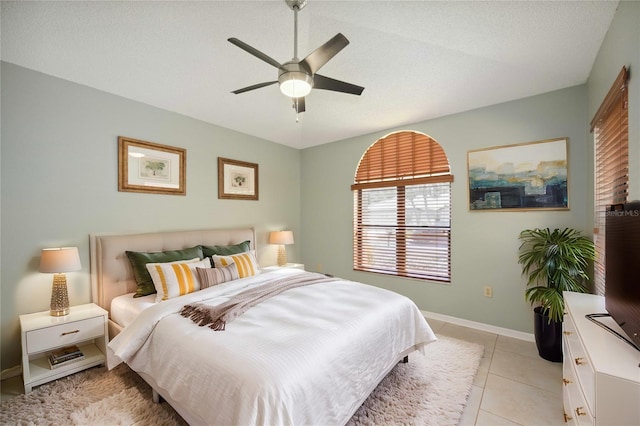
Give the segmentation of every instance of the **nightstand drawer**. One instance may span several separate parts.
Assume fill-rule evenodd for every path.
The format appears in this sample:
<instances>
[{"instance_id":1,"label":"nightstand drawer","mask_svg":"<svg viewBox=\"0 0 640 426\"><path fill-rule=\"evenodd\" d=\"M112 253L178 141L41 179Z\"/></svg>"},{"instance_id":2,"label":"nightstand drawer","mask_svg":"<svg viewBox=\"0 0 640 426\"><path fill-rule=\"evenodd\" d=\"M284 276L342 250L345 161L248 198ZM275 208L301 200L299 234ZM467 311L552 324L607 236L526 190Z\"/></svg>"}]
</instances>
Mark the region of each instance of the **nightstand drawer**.
<instances>
[{"instance_id":1,"label":"nightstand drawer","mask_svg":"<svg viewBox=\"0 0 640 426\"><path fill-rule=\"evenodd\" d=\"M86 340L102 336L104 335L104 316L89 318L89 319L62 324L30 331L26 332L26 338L27 350L29 354L52 349L58 347L69 345Z\"/></svg>"}]
</instances>

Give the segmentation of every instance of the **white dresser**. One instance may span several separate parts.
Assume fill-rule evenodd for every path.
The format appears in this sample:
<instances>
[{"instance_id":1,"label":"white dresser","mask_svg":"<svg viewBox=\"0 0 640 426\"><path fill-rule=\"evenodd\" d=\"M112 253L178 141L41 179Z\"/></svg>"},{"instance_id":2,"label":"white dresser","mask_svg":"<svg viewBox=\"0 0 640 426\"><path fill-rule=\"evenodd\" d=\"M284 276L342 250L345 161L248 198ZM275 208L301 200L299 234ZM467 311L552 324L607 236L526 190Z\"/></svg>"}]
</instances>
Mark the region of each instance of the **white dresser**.
<instances>
[{"instance_id":1,"label":"white dresser","mask_svg":"<svg viewBox=\"0 0 640 426\"><path fill-rule=\"evenodd\" d=\"M577 425L620 426L640 426L640 352L621 340L611 333L588 320L584 315L606 312L604 297L570 292L564 292L566 308L563 325L563 400L566 423ZM624 334L611 318L598 319L620 333Z\"/></svg>"}]
</instances>

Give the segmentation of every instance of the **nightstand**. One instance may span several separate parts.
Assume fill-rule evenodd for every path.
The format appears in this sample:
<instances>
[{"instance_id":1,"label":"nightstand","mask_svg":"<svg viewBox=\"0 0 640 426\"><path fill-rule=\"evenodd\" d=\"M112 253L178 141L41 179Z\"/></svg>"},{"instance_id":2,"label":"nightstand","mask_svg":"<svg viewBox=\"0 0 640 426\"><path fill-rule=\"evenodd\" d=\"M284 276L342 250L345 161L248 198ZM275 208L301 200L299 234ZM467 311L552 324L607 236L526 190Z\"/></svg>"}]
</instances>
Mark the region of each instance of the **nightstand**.
<instances>
[{"instance_id":1,"label":"nightstand","mask_svg":"<svg viewBox=\"0 0 640 426\"><path fill-rule=\"evenodd\" d=\"M287 268L305 270L304 264L296 263L288 263L283 266L273 265L274 266L269 266L262 268L261 269L266 272L273 271L283 268Z\"/></svg>"},{"instance_id":2,"label":"nightstand","mask_svg":"<svg viewBox=\"0 0 640 426\"><path fill-rule=\"evenodd\" d=\"M71 307L68 315L60 317L51 316L49 311L30 314L20 315L22 350L22 364L25 393L30 392L34 387L106 362L108 312L92 303ZM84 354L86 358L52 369L49 364L48 355L51 350L75 344Z\"/></svg>"}]
</instances>

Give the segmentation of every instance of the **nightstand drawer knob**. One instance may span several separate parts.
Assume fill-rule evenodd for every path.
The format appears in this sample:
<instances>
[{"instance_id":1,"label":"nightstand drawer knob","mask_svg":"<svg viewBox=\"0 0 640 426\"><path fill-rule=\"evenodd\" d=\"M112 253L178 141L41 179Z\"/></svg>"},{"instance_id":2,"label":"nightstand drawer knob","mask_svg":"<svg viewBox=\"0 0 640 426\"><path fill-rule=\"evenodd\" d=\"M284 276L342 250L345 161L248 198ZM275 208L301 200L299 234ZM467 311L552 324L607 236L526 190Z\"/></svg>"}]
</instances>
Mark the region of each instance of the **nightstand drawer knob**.
<instances>
[{"instance_id":1,"label":"nightstand drawer knob","mask_svg":"<svg viewBox=\"0 0 640 426\"><path fill-rule=\"evenodd\" d=\"M81 331L77 329L72 331L67 332L63 332L61 335L63 336L73 334L78 333Z\"/></svg>"},{"instance_id":2,"label":"nightstand drawer knob","mask_svg":"<svg viewBox=\"0 0 640 426\"><path fill-rule=\"evenodd\" d=\"M586 416L586 412L585 412L583 407L577 407L575 410L576 414L579 416Z\"/></svg>"},{"instance_id":3,"label":"nightstand drawer knob","mask_svg":"<svg viewBox=\"0 0 640 426\"><path fill-rule=\"evenodd\" d=\"M576 365L582 365L586 364L585 359L581 357L578 357L574 359Z\"/></svg>"},{"instance_id":4,"label":"nightstand drawer knob","mask_svg":"<svg viewBox=\"0 0 640 426\"><path fill-rule=\"evenodd\" d=\"M563 377L562 381L565 386L569 384L573 383L571 380L564 378Z\"/></svg>"},{"instance_id":5,"label":"nightstand drawer knob","mask_svg":"<svg viewBox=\"0 0 640 426\"><path fill-rule=\"evenodd\" d=\"M564 417L564 422L566 423L573 419L571 416L565 413L563 413Z\"/></svg>"},{"instance_id":6,"label":"nightstand drawer knob","mask_svg":"<svg viewBox=\"0 0 640 426\"><path fill-rule=\"evenodd\" d=\"M569 336L573 334L572 332L568 331L564 331L563 334L567 336Z\"/></svg>"}]
</instances>

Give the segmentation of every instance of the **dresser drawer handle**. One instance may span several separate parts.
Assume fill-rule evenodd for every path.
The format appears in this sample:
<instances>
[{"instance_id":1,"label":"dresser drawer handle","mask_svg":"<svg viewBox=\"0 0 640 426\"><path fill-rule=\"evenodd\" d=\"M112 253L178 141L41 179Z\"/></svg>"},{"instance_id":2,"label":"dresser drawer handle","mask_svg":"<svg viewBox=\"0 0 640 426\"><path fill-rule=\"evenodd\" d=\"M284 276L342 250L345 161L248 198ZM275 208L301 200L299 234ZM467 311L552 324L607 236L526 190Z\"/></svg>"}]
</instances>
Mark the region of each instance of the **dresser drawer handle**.
<instances>
[{"instance_id":1,"label":"dresser drawer handle","mask_svg":"<svg viewBox=\"0 0 640 426\"><path fill-rule=\"evenodd\" d=\"M586 363L583 357L578 357L574 359L576 365L585 365Z\"/></svg>"},{"instance_id":2,"label":"dresser drawer handle","mask_svg":"<svg viewBox=\"0 0 640 426\"><path fill-rule=\"evenodd\" d=\"M565 386L569 384L573 383L571 380L564 378L563 377L562 381Z\"/></svg>"},{"instance_id":3,"label":"dresser drawer handle","mask_svg":"<svg viewBox=\"0 0 640 426\"><path fill-rule=\"evenodd\" d=\"M61 335L63 336L71 334L79 333L81 331L76 329L76 330L71 331L67 332L63 332Z\"/></svg>"},{"instance_id":4,"label":"dresser drawer handle","mask_svg":"<svg viewBox=\"0 0 640 426\"><path fill-rule=\"evenodd\" d=\"M586 412L585 412L583 407L577 407L575 410L576 414L579 416L586 416Z\"/></svg>"},{"instance_id":5,"label":"dresser drawer handle","mask_svg":"<svg viewBox=\"0 0 640 426\"><path fill-rule=\"evenodd\" d=\"M567 336L569 336L573 334L571 331L564 331L563 334Z\"/></svg>"},{"instance_id":6,"label":"dresser drawer handle","mask_svg":"<svg viewBox=\"0 0 640 426\"><path fill-rule=\"evenodd\" d=\"M564 422L567 423L573 419L571 416L565 413L563 413L564 417Z\"/></svg>"}]
</instances>

